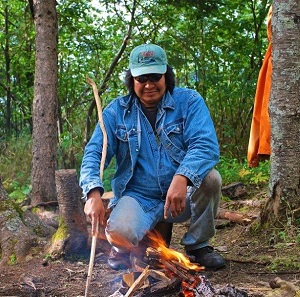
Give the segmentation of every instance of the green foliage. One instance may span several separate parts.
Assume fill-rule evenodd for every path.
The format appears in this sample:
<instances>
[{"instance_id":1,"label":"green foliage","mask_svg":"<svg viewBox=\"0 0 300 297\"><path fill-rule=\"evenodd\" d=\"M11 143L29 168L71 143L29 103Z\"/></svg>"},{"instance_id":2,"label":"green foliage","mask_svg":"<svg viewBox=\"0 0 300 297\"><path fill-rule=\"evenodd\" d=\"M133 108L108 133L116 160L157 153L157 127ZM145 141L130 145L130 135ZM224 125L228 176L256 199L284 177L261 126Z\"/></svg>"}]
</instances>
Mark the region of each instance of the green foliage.
<instances>
[{"instance_id":1,"label":"green foliage","mask_svg":"<svg viewBox=\"0 0 300 297\"><path fill-rule=\"evenodd\" d=\"M79 170L81 162L83 153L83 133L77 129L70 129L70 132L64 132L59 135L58 152L58 157L57 155L58 163L58 168L69 169L75 168Z\"/></svg>"},{"instance_id":2,"label":"green foliage","mask_svg":"<svg viewBox=\"0 0 300 297\"><path fill-rule=\"evenodd\" d=\"M5 135L18 134L25 127L32 128L31 113L31 108L33 93L34 71L34 61L35 57L34 48L34 35L33 24L28 7L28 2L24 1L9 1L5 0L0 2L0 29L0 51L1 49L0 60L0 115L3 121L0 121L0 135Z\"/></svg>"},{"instance_id":3,"label":"green foliage","mask_svg":"<svg viewBox=\"0 0 300 297\"><path fill-rule=\"evenodd\" d=\"M261 184L265 184L269 181L270 173L270 162L268 161L260 162L258 167L249 168L246 160L240 161L236 159L228 157L221 157L220 162L216 168L220 173L222 177L224 186L230 183L239 181L245 184L253 184L257 185Z\"/></svg>"},{"instance_id":4,"label":"green foliage","mask_svg":"<svg viewBox=\"0 0 300 297\"><path fill-rule=\"evenodd\" d=\"M128 56L132 48L140 43L149 42L157 43L164 47L168 55L168 62L175 68L178 85L197 89L205 99L213 117L220 142L222 154L242 160L245 156L251 117L251 111L258 74L267 44L266 27L266 16L270 1L260 1L253 4L240 0L228 1L196 1L150 0L136 1L135 13L133 16L133 1L97 1L97 7L93 6L90 1L82 0L58 1L57 7L59 22L59 82L58 89L60 132L59 167L76 167L81 155L75 155L74 151L83 146L83 136L89 108L93 99L91 88L84 82L87 75L95 79L99 87L119 50L130 25L132 25L131 36L123 55L114 68L101 99L105 105L117 96L126 92L121 76L128 65ZM34 69L34 27L27 1L5 1L0 4L1 11L5 12L7 6L8 28L4 35L0 35L0 44L4 54L0 56L0 76L3 82L8 79L7 84L0 84L0 114L4 120L0 125L0 131L6 131L8 124L15 134L19 134L24 129L32 129L31 108L33 95ZM5 13L0 16L1 23L5 29ZM72 151L67 151L65 147L72 147ZM94 124L98 117L93 116ZM11 86L8 93L7 85Z\"/></svg>"},{"instance_id":5,"label":"green foliage","mask_svg":"<svg viewBox=\"0 0 300 297\"><path fill-rule=\"evenodd\" d=\"M8 183L8 179L3 182L4 189L5 188L9 194L10 195L8 196L16 202L21 202L28 197L29 194L31 189L30 185L27 184L21 185L16 181L11 181L11 183Z\"/></svg>"},{"instance_id":6,"label":"green foliage","mask_svg":"<svg viewBox=\"0 0 300 297\"><path fill-rule=\"evenodd\" d=\"M31 135L24 133L17 137L13 136L8 139L0 139L0 146L2 152L0 156L0 176L4 187L8 193L10 197L17 201L21 201L25 199L29 193L30 189L30 181L31 159Z\"/></svg>"},{"instance_id":7,"label":"green foliage","mask_svg":"<svg viewBox=\"0 0 300 297\"><path fill-rule=\"evenodd\" d=\"M123 55L116 65L101 97L105 107L113 98L126 93L121 76L128 67L128 57L132 47L145 42L154 42L165 48L168 56L168 63L174 67L178 85L197 89L204 98L211 111L220 143L223 158L218 166L225 184L238 180L256 184L267 181L269 176L268 165L261 164L257 169L248 169L244 160L250 127L251 113L257 78L267 45L266 26L266 17L270 1L259 1L254 4L239 0L201 1L146 0L136 1L97 1L97 7L93 6L91 1L81 0L58 1L57 9L59 21L59 39L58 52L59 74L58 96L59 106L58 110L60 129L58 145L58 168L75 168L79 170L85 142L85 134L88 111L93 100L92 89L84 82L87 75L94 78L99 87L121 46L130 25L132 26L131 35ZM31 135L27 131L31 131L32 125L31 111L33 94L35 49L34 44L34 26L27 1L1 1L0 24L4 34L0 34L1 55L0 78L4 83L0 83L0 114L3 120L0 124L1 135L7 135L8 139L1 139L0 175L12 199L21 200L30 192L30 151ZM113 162L105 171L104 180L105 190L110 190L110 181L114 172ZM90 119L94 124L87 132L91 132L97 120L95 109ZM7 133L7 124L17 137L11 137ZM137 5L133 16L133 3Z\"/></svg>"},{"instance_id":8,"label":"green foliage","mask_svg":"<svg viewBox=\"0 0 300 297\"><path fill-rule=\"evenodd\" d=\"M7 264L11 265L15 265L17 262L17 258L15 254L11 254L13 255L10 255L9 259L9 263Z\"/></svg>"},{"instance_id":9,"label":"green foliage","mask_svg":"<svg viewBox=\"0 0 300 297\"><path fill-rule=\"evenodd\" d=\"M113 159L109 165L104 171L103 178L104 188L106 192L109 191L111 191L111 182L115 173L115 159Z\"/></svg>"}]
</instances>

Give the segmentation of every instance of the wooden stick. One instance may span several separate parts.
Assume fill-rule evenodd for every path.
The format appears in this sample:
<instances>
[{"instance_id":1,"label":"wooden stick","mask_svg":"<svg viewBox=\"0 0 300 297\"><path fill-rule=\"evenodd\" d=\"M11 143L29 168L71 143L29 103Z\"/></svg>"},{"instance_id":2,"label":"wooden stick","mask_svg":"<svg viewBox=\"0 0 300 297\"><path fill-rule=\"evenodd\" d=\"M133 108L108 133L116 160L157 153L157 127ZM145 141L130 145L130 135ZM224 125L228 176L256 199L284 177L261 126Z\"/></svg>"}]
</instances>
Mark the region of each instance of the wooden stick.
<instances>
[{"instance_id":1,"label":"wooden stick","mask_svg":"<svg viewBox=\"0 0 300 297\"><path fill-rule=\"evenodd\" d=\"M242 225L246 225L251 223L252 222L251 218L250 218L243 214L238 212L226 210L226 209L219 208L218 211L217 216L215 216L219 219L226 219L232 222L234 222Z\"/></svg>"},{"instance_id":2,"label":"wooden stick","mask_svg":"<svg viewBox=\"0 0 300 297\"><path fill-rule=\"evenodd\" d=\"M132 294L142 286L144 281L146 280L149 275L149 266L147 266L144 270L132 285L127 292L124 297L129 297L133 296Z\"/></svg>"},{"instance_id":3,"label":"wooden stick","mask_svg":"<svg viewBox=\"0 0 300 297\"><path fill-rule=\"evenodd\" d=\"M100 165L100 175L101 181L103 178L103 174L107 151L107 134L105 128L102 113L101 99L99 98L98 89L94 81L88 77L86 79L87 83L91 85L93 89L94 96L96 103L99 123L103 136L102 155ZM91 251L90 258L88 273L87 277L85 293L85 297L87 297L90 285L93 269L95 254L97 237L98 233L98 227L99 223L97 219L96 225L96 229L92 239Z\"/></svg>"},{"instance_id":4,"label":"wooden stick","mask_svg":"<svg viewBox=\"0 0 300 297\"><path fill-rule=\"evenodd\" d=\"M85 292L85 297L89 296L88 295L90 285L93 271L94 260L95 256L96 245L98 230L98 219L97 221L95 234L92 237L91 251L90 256L89 266L87 278Z\"/></svg>"},{"instance_id":5,"label":"wooden stick","mask_svg":"<svg viewBox=\"0 0 300 297\"><path fill-rule=\"evenodd\" d=\"M101 160L100 169L100 177L102 180L103 176L104 168L106 158L107 150L107 134L105 128L102 114L102 110L101 101L99 97L98 89L95 83L91 78L87 77L86 79L87 83L91 85L93 90L94 96L96 103L98 114L99 123L103 136L102 156Z\"/></svg>"},{"instance_id":6,"label":"wooden stick","mask_svg":"<svg viewBox=\"0 0 300 297\"><path fill-rule=\"evenodd\" d=\"M156 270L151 270L153 269L149 270L149 275L161 281L165 281L168 285L169 284L171 283L171 279L166 276L163 272Z\"/></svg>"}]
</instances>

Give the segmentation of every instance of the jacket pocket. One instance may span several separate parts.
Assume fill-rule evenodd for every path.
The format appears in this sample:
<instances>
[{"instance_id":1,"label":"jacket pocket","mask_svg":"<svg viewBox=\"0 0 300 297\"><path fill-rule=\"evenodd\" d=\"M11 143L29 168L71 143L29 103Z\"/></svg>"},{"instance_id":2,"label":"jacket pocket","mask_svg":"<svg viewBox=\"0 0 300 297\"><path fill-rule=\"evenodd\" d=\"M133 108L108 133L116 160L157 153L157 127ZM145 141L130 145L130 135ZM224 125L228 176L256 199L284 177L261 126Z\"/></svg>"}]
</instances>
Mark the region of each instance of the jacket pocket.
<instances>
[{"instance_id":1,"label":"jacket pocket","mask_svg":"<svg viewBox=\"0 0 300 297\"><path fill-rule=\"evenodd\" d=\"M184 124L183 119L179 119L164 126L164 131L170 143L174 146L181 149L185 150L186 146L185 147L184 136Z\"/></svg>"},{"instance_id":2,"label":"jacket pocket","mask_svg":"<svg viewBox=\"0 0 300 297\"><path fill-rule=\"evenodd\" d=\"M117 126L116 132L116 136L118 140L124 142L128 142L128 136L125 126Z\"/></svg>"},{"instance_id":3,"label":"jacket pocket","mask_svg":"<svg viewBox=\"0 0 300 297\"><path fill-rule=\"evenodd\" d=\"M175 121L164 126L164 129L167 135L174 133L177 134L183 134L184 125L183 123L183 119L178 119L180 120Z\"/></svg>"},{"instance_id":4,"label":"jacket pocket","mask_svg":"<svg viewBox=\"0 0 300 297\"><path fill-rule=\"evenodd\" d=\"M164 146L169 155L173 160L174 163L180 164L182 161L186 153L186 147L184 139L184 123L183 119L179 119L168 124L163 127L163 132L161 135L162 139L162 143Z\"/></svg>"},{"instance_id":5,"label":"jacket pocket","mask_svg":"<svg viewBox=\"0 0 300 297\"><path fill-rule=\"evenodd\" d=\"M125 126L119 126L121 125L117 126L116 133L115 133L117 140L117 148L116 155L117 159L121 159L125 158L129 156L129 143L128 134L126 130Z\"/></svg>"}]
</instances>

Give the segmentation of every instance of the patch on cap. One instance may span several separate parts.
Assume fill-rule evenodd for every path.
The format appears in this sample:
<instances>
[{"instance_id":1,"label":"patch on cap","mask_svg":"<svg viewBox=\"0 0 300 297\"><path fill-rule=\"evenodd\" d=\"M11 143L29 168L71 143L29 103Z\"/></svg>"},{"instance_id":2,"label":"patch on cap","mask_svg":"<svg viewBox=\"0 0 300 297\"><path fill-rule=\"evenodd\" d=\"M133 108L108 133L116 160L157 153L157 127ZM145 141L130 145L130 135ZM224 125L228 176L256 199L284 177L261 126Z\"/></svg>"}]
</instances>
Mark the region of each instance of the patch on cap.
<instances>
[{"instance_id":1,"label":"patch on cap","mask_svg":"<svg viewBox=\"0 0 300 297\"><path fill-rule=\"evenodd\" d=\"M157 73L162 74L166 73L167 67L167 59L165 51L160 47L154 44L143 44L133 49L130 55L129 62L129 68L133 77L137 76L152 73Z\"/></svg>"}]
</instances>

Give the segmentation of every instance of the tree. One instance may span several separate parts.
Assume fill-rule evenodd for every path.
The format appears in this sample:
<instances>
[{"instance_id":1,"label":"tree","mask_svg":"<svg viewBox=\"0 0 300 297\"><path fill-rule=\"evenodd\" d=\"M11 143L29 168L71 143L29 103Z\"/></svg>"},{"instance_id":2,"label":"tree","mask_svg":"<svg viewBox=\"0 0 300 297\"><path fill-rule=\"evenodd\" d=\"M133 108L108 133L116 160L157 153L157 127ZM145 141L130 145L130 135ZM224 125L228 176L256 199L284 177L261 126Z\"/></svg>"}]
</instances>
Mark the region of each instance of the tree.
<instances>
[{"instance_id":1,"label":"tree","mask_svg":"<svg viewBox=\"0 0 300 297\"><path fill-rule=\"evenodd\" d=\"M31 181L32 189L31 196L32 200L31 203L35 205L41 202L56 200L57 198L56 193L55 176L57 153L57 143L58 139L57 132L57 113L58 71L58 56L57 52L58 32L58 25L56 7L56 0L42 1L33 0L33 7L34 21L36 33L36 37L35 41L36 47L35 75L34 86L33 119L32 150L32 164Z\"/></svg>"},{"instance_id":2,"label":"tree","mask_svg":"<svg viewBox=\"0 0 300 297\"><path fill-rule=\"evenodd\" d=\"M25 1L11 1L5 0L0 3L0 35L0 49L1 53L0 58L0 112L3 122L0 123L0 134L4 135L8 138L13 135L17 135L26 127L27 131L31 130L31 107L32 103L33 75L34 71L33 66L33 31L32 20L29 19L29 13L27 9Z\"/></svg>"},{"instance_id":3,"label":"tree","mask_svg":"<svg viewBox=\"0 0 300 297\"><path fill-rule=\"evenodd\" d=\"M270 196L265 207L262 212L261 218L263 223L270 222L280 227L284 227L294 226L299 223L300 215L300 103L300 90L299 86L300 76L300 2L297 0L284 2L275 0L273 4L272 27L272 69L273 67L271 93L269 107L271 126L271 176L269 185L270 191Z\"/></svg>"}]
</instances>

